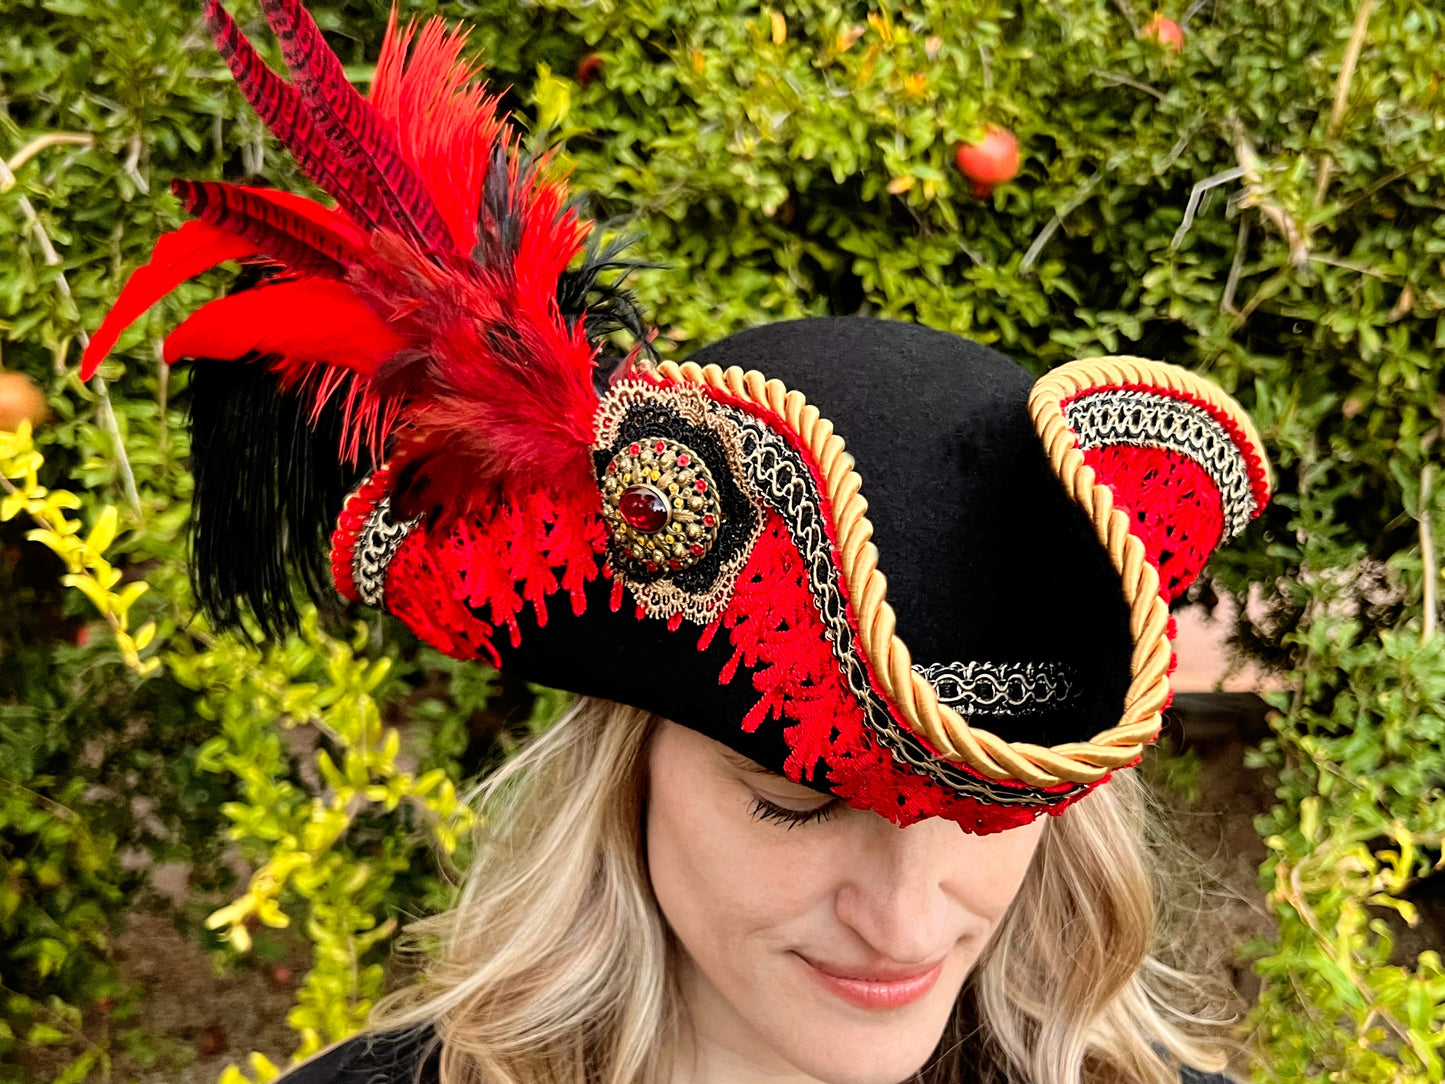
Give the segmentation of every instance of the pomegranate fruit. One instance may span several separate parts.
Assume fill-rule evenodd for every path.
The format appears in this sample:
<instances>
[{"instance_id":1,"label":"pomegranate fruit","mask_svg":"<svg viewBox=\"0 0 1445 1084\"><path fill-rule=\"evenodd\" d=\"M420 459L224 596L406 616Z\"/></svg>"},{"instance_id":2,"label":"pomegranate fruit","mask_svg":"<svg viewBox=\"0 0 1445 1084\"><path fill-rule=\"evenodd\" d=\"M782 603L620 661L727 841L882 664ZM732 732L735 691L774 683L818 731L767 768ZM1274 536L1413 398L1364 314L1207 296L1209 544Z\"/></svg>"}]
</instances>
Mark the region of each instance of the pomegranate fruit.
<instances>
[{"instance_id":1,"label":"pomegranate fruit","mask_svg":"<svg viewBox=\"0 0 1445 1084\"><path fill-rule=\"evenodd\" d=\"M998 125L989 125L982 139L977 142L961 144L956 151L955 160L960 171L972 182L973 194L978 198L986 197L996 185L1008 182L1018 175L1020 161L1020 153L1017 140L1011 131Z\"/></svg>"},{"instance_id":2,"label":"pomegranate fruit","mask_svg":"<svg viewBox=\"0 0 1445 1084\"><path fill-rule=\"evenodd\" d=\"M1185 35L1181 26L1157 11L1142 32L1143 36L1156 40L1160 45L1177 53L1183 52Z\"/></svg>"},{"instance_id":3,"label":"pomegranate fruit","mask_svg":"<svg viewBox=\"0 0 1445 1084\"><path fill-rule=\"evenodd\" d=\"M595 79L599 74L604 62L602 57L595 53L590 53L581 58L576 67L575 78L579 84L586 85Z\"/></svg>"},{"instance_id":4,"label":"pomegranate fruit","mask_svg":"<svg viewBox=\"0 0 1445 1084\"><path fill-rule=\"evenodd\" d=\"M0 430L12 431L18 428L21 420L29 420L33 426L41 423L48 416L49 410L42 392L28 376L17 372L0 372Z\"/></svg>"}]
</instances>

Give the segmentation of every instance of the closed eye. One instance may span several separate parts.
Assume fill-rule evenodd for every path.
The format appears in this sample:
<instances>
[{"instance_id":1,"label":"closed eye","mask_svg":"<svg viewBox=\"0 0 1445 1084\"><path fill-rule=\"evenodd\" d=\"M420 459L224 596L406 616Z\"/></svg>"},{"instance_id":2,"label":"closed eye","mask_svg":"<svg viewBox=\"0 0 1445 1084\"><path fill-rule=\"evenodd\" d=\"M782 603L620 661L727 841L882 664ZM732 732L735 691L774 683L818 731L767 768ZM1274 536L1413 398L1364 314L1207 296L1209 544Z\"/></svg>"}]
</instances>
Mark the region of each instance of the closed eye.
<instances>
[{"instance_id":1,"label":"closed eye","mask_svg":"<svg viewBox=\"0 0 1445 1084\"><path fill-rule=\"evenodd\" d=\"M805 811L792 810L776 804L761 797L755 797L751 810L754 818L761 821L773 821L783 824L790 829L797 826L824 821L835 815L841 803L838 799L831 800L813 810Z\"/></svg>"}]
</instances>

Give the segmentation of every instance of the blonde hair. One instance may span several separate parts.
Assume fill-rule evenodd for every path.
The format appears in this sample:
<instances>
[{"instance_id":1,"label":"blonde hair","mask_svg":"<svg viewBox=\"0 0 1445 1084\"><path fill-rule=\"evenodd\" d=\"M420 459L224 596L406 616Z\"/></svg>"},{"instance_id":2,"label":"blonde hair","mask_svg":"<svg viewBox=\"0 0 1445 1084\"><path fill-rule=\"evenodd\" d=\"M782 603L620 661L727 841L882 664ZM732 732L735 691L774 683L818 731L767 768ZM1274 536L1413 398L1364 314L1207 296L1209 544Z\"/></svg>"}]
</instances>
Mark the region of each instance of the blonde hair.
<instances>
[{"instance_id":1,"label":"blonde hair","mask_svg":"<svg viewBox=\"0 0 1445 1084\"><path fill-rule=\"evenodd\" d=\"M426 957L422 980L383 1001L373 1020L378 1029L430 1023L440 1039L442 1084L663 1084L670 1074L680 1023L669 963L670 939L651 892L641 837L648 745L657 721L643 710L582 698L567 715L483 783L475 797L486 823L454 910L413 926L410 944ZM1019 896L964 987L959 1007L931 1062L914 1079L926 1084L968 1079L1024 1079L1051 1084L1178 1084L1179 1074L1167 1061L1216 1070L1226 1061L1216 1048L1192 1036L1209 1022L1176 1009L1185 976L1156 960L1158 885L1148 857L1144 787L1126 770L1048 824Z\"/></svg>"}]
</instances>

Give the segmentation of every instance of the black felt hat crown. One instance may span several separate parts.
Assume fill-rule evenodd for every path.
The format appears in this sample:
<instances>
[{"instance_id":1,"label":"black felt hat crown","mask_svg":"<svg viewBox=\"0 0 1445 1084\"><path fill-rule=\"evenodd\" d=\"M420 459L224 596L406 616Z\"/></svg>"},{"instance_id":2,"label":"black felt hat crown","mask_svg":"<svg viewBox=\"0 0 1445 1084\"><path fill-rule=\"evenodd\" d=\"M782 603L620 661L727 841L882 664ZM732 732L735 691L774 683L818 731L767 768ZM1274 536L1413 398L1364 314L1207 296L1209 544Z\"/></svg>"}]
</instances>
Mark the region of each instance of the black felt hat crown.
<instances>
[{"instance_id":1,"label":"black felt hat crown","mask_svg":"<svg viewBox=\"0 0 1445 1084\"><path fill-rule=\"evenodd\" d=\"M201 599L219 619L234 619L239 598L268 625L286 617L288 566L322 591L325 570L344 597L392 611L432 645L553 686L640 706L702 731L771 768L903 824L943 815L974 831L996 831L1060 809L1137 757L1158 732L1172 658L1168 604L1197 576L1215 545L1260 512L1269 490L1258 439L1240 407L1208 382L1175 367L1129 357L1075 361L1036 381L1003 354L939 331L863 318L816 319L756 328L705 348L688 364L605 357L607 332L639 323L627 299L597 280L616 254L586 248L587 225L515 147L459 57L461 38L430 22L419 34L390 26L369 99L354 92L297 0L262 0L294 80L270 72L216 1L207 0L207 21L249 101L338 205L330 208L284 193L204 182L177 186L198 220L161 239L151 264L135 273L84 360L92 370L124 325L177 282L228 258L250 263L255 284L200 309L167 340L166 357L196 362L197 576Z\"/></svg>"}]
</instances>

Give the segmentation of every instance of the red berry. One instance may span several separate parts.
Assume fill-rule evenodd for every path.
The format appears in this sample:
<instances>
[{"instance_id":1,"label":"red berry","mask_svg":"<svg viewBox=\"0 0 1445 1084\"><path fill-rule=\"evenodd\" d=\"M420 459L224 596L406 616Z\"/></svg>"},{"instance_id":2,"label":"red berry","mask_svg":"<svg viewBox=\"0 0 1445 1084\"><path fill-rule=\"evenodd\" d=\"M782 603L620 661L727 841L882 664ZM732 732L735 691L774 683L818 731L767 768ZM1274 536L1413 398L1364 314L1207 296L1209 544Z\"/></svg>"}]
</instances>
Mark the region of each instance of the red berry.
<instances>
[{"instance_id":1,"label":"red berry","mask_svg":"<svg viewBox=\"0 0 1445 1084\"><path fill-rule=\"evenodd\" d=\"M1017 140L1007 128L989 124L982 139L975 143L962 143L956 151L956 162L959 169L973 184L973 194L981 198L987 196L996 185L1008 182L1018 175L1020 160L1020 154Z\"/></svg>"},{"instance_id":2,"label":"red berry","mask_svg":"<svg viewBox=\"0 0 1445 1084\"><path fill-rule=\"evenodd\" d=\"M1143 36L1155 39L1161 45L1179 54L1183 50L1185 35L1183 30L1178 23L1165 17L1162 13L1156 12L1142 31Z\"/></svg>"},{"instance_id":3,"label":"red berry","mask_svg":"<svg viewBox=\"0 0 1445 1084\"><path fill-rule=\"evenodd\" d=\"M590 83L599 73L604 62L602 57L595 53L590 53L581 58L576 67L575 76L577 83L584 85Z\"/></svg>"}]
</instances>

